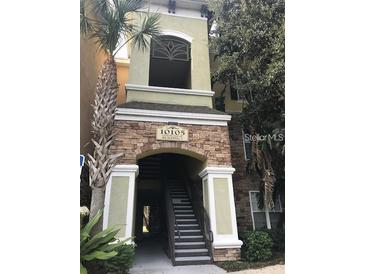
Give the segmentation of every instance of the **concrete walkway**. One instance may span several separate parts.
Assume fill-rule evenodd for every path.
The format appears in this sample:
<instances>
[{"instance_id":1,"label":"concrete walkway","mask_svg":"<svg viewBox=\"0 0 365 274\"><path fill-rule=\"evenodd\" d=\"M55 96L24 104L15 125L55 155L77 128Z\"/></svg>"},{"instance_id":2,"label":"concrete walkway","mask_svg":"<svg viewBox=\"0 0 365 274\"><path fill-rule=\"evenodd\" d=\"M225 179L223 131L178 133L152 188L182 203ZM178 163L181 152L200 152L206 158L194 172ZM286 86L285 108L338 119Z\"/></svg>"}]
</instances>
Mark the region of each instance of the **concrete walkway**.
<instances>
[{"instance_id":1,"label":"concrete walkway","mask_svg":"<svg viewBox=\"0 0 365 274\"><path fill-rule=\"evenodd\" d=\"M136 251L134 266L130 270L129 274L210 274L227 273L226 271L212 264L208 265L177 266L172 266L170 259L166 255L163 249L161 239L145 239L142 244L138 245Z\"/></svg>"},{"instance_id":2,"label":"concrete walkway","mask_svg":"<svg viewBox=\"0 0 365 274\"><path fill-rule=\"evenodd\" d=\"M277 265L269 266L258 269L251 269L234 272L230 272L230 274L284 274L285 270L285 265L279 265L279 264Z\"/></svg>"}]
</instances>

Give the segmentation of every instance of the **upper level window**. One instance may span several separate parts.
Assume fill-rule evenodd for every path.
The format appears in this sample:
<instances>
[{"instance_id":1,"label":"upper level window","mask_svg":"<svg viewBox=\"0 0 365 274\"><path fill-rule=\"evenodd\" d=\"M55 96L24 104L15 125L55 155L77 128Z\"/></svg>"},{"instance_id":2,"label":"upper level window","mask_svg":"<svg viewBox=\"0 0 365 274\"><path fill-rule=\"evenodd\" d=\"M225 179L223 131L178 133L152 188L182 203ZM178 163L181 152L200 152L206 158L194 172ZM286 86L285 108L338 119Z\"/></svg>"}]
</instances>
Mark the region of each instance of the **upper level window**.
<instances>
[{"instance_id":1,"label":"upper level window","mask_svg":"<svg viewBox=\"0 0 365 274\"><path fill-rule=\"evenodd\" d=\"M247 161L251 160L252 148L252 144L249 137L250 137L250 135L246 133L242 130L243 148L245 160Z\"/></svg>"},{"instance_id":2,"label":"upper level window","mask_svg":"<svg viewBox=\"0 0 365 274\"><path fill-rule=\"evenodd\" d=\"M151 46L149 80L149 86L156 86L178 88L191 88L190 61L191 61L190 52L190 43L180 38L172 36L162 36L158 42L152 40Z\"/></svg>"},{"instance_id":3,"label":"upper level window","mask_svg":"<svg viewBox=\"0 0 365 274\"><path fill-rule=\"evenodd\" d=\"M151 54L153 58L158 58L165 59L171 61L186 61L186 62L190 61L190 44L182 39L177 37L169 36L163 36L159 42L152 42L152 50Z\"/></svg>"}]
</instances>

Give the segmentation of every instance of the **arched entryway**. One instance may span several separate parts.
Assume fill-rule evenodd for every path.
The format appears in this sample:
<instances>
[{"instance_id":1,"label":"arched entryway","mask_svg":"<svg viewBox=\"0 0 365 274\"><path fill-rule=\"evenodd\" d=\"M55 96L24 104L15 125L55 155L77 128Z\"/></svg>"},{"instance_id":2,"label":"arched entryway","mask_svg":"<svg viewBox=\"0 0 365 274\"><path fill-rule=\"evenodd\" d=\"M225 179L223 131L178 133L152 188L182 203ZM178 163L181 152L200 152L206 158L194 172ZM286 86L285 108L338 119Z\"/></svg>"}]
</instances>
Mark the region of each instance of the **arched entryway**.
<instances>
[{"instance_id":1,"label":"arched entryway","mask_svg":"<svg viewBox=\"0 0 365 274\"><path fill-rule=\"evenodd\" d=\"M209 158L194 151L173 146L166 146L162 145L150 150L142 148L134 156L136 160L135 164L119 164L114 167L106 188L103 228L118 225L122 227L117 235L118 238L136 242L139 246L143 245L144 240L155 237L161 251L169 254L173 264L210 263L212 259L218 260L223 256L231 258L239 256L242 242L238 240L232 181L232 174L235 170L230 166L213 166L209 164ZM147 249L147 254L154 251ZM188 257L183 261L180 257ZM146 253L141 257L145 258Z\"/></svg>"},{"instance_id":2,"label":"arched entryway","mask_svg":"<svg viewBox=\"0 0 365 274\"><path fill-rule=\"evenodd\" d=\"M159 150L145 153L145 157L138 157L139 175L136 181L136 200L135 223L135 241L137 244L137 249L136 260L146 260L146 256L150 258L172 256L169 236L177 231L184 236L176 240L177 242L173 248L178 248L174 251L178 256L175 258L170 258L174 264L179 264L180 260L195 259L199 257L201 259L200 263L207 263L211 262L207 244L204 239L200 219L202 219L197 216L202 214L203 207L203 193L201 181L199 173L205 166L204 156L192 153L188 151L166 150ZM185 256L181 253L190 248L191 252ZM171 226L172 217L174 221L174 227ZM181 245L186 245L187 248L180 248Z\"/></svg>"}]
</instances>

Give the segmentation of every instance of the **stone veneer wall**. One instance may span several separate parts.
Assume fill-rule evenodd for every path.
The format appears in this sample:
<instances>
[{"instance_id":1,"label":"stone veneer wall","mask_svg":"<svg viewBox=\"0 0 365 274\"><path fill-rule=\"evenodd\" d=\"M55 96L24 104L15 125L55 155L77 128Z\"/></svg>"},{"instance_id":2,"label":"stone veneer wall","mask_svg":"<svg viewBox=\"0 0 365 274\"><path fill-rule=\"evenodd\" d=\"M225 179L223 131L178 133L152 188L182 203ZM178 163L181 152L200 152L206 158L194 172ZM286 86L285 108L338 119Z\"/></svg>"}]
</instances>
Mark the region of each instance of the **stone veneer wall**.
<instances>
[{"instance_id":1,"label":"stone veneer wall","mask_svg":"<svg viewBox=\"0 0 365 274\"><path fill-rule=\"evenodd\" d=\"M229 140L228 127L222 126L196 125L179 125L189 130L189 142L160 141L156 140L156 128L167 125L166 123L131 121L127 121L115 120L115 127L117 132L114 143L112 147L112 153L118 153L122 152L125 154L120 159L118 164L134 164L138 161L137 156L142 153L156 149L167 148L178 148L194 152L206 157L207 161L207 165L214 166L230 166L231 162L230 145Z\"/></svg>"},{"instance_id":2,"label":"stone veneer wall","mask_svg":"<svg viewBox=\"0 0 365 274\"><path fill-rule=\"evenodd\" d=\"M239 248L233 248L229 249L213 249L213 258L215 262L220 261L235 261L240 259L241 257L241 249Z\"/></svg>"},{"instance_id":3,"label":"stone veneer wall","mask_svg":"<svg viewBox=\"0 0 365 274\"><path fill-rule=\"evenodd\" d=\"M250 230L253 228L250 204L249 195L249 191L255 190L259 190L260 183L260 179L256 176L248 175L245 169L246 163L244 155L243 140L242 132L239 120L238 114L234 114L230 113L232 115L232 119L229 123L229 132L231 148L231 153L232 165L236 170L232 176L236 208L237 224L239 233L245 230Z\"/></svg>"}]
</instances>

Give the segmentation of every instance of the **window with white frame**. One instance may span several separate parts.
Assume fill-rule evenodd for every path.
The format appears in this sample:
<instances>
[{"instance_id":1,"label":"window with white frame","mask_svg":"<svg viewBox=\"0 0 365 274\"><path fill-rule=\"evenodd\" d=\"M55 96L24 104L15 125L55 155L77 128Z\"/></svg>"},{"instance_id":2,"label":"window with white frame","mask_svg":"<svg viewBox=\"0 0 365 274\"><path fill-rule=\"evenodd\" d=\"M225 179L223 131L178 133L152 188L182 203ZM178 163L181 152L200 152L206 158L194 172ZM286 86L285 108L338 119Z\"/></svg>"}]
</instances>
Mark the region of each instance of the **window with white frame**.
<instances>
[{"instance_id":1,"label":"window with white frame","mask_svg":"<svg viewBox=\"0 0 365 274\"><path fill-rule=\"evenodd\" d=\"M250 198L251 212L253 223L253 229L267 228L269 229L277 227L280 217L281 212L282 214L282 208L281 203L279 197L278 197L275 202L274 207L271 211L265 207L261 209L259 207L259 191L250 191L249 194Z\"/></svg>"},{"instance_id":2,"label":"window with white frame","mask_svg":"<svg viewBox=\"0 0 365 274\"><path fill-rule=\"evenodd\" d=\"M247 161L251 160L251 150L252 146L249 136L250 138L249 134L245 133L242 129L242 134L243 148L245 160Z\"/></svg>"}]
</instances>

